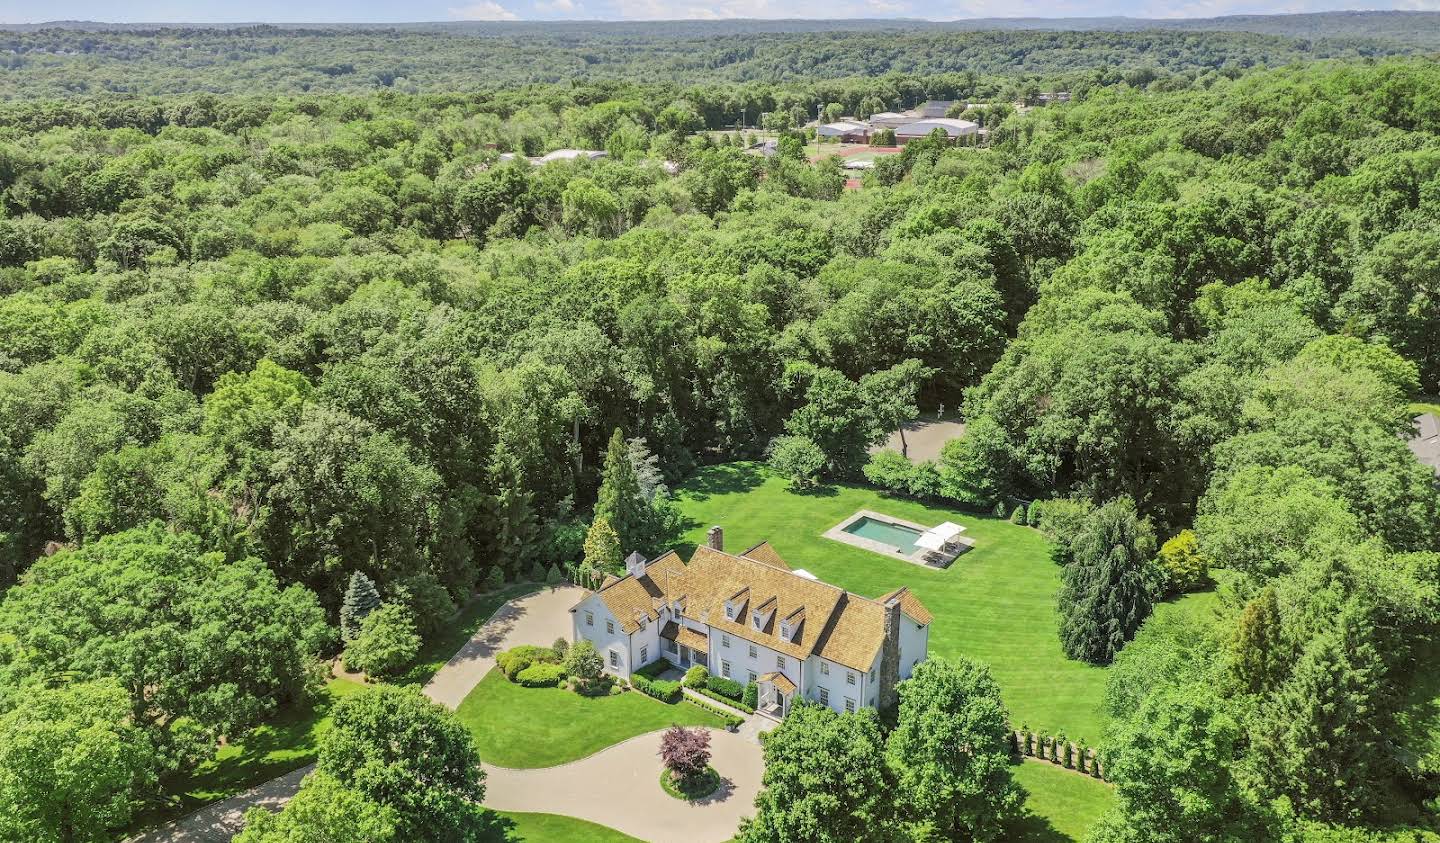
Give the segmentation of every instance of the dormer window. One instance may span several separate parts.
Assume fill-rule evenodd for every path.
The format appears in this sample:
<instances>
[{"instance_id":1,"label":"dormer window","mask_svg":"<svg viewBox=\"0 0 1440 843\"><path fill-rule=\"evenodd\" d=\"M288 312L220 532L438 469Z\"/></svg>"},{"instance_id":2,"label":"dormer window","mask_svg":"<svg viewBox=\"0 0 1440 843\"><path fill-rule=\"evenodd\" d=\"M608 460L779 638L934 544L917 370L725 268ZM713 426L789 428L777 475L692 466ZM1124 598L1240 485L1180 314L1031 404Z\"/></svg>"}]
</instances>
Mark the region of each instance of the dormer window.
<instances>
[{"instance_id":1,"label":"dormer window","mask_svg":"<svg viewBox=\"0 0 1440 843\"><path fill-rule=\"evenodd\" d=\"M781 622L780 632L782 639L789 641L793 639L793 631L789 621L787 620Z\"/></svg>"},{"instance_id":2,"label":"dormer window","mask_svg":"<svg viewBox=\"0 0 1440 843\"><path fill-rule=\"evenodd\" d=\"M763 627L764 616L760 611L752 612L752 627L758 630Z\"/></svg>"},{"instance_id":3,"label":"dormer window","mask_svg":"<svg viewBox=\"0 0 1440 843\"><path fill-rule=\"evenodd\" d=\"M727 601L725 608L725 613L727 620L734 620L734 613L735 609L733 605Z\"/></svg>"}]
</instances>

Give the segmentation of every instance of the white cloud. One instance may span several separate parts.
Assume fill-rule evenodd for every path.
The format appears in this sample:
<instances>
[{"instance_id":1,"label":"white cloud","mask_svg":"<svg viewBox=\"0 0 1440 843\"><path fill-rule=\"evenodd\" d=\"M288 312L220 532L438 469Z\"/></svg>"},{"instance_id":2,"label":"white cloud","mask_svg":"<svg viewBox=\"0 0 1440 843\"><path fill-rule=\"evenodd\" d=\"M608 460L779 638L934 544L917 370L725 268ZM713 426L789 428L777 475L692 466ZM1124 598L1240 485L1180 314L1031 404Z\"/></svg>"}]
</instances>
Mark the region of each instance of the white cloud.
<instances>
[{"instance_id":1,"label":"white cloud","mask_svg":"<svg viewBox=\"0 0 1440 843\"><path fill-rule=\"evenodd\" d=\"M460 7L448 7L448 12L452 18L463 20L486 21L518 20L518 16L493 0L482 0Z\"/></svg>"}]
</instances>

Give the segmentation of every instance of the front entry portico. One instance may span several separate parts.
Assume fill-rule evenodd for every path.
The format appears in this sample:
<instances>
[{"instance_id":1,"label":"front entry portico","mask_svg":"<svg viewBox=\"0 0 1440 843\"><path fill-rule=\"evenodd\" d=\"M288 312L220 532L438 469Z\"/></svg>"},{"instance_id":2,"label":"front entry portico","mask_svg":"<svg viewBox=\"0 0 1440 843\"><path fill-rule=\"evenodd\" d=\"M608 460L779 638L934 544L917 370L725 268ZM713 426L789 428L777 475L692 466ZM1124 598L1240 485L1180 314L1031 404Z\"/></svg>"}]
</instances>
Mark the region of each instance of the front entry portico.
<instances>
[{"instance_id":1,"label":"front entry portico","mask_svg":"<svg viewBox=\"0 0 1440 843\"><path fill-rule=\"evenodd\" d=\"M780 719L786 716L796 690L794 683L782 673L772 672L760 676L757 681L758 701L757 711L771 718Z\"/></svg>"}]
</instances>

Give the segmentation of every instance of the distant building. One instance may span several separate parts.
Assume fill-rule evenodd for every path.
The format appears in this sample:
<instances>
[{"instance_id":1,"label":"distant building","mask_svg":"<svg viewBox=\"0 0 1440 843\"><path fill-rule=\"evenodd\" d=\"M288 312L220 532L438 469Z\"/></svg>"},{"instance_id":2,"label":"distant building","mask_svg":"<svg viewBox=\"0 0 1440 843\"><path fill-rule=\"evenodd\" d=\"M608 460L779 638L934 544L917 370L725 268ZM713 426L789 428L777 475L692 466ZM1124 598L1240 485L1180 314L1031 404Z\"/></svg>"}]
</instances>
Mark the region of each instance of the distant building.
<instances>
[{"instance_id":1,"label":"distant building","mask_svg":"<svg viewBox=\"0 0 1440 843\"><path fill-rule=\"evenodd\" d=\"M889 128L894 129L914 121L918 115L908 113L886 112L881 112L871 115L868 121L872 129Z\"/></svg>"},{"instance_id":2,"label":"distant building","mask_svg":"<svg viewBox=\"0 0 1440 843\"><path fill-rule=\"evenodd\" d=\"M951 107L955 105L956 101L950 100L930 100L923 104L918 110L918 116L922 118L941 118L946 117Z\"/></svg>"},{"instance_id":3,"label":"distant building","mask_svg":"<svg viewBox=\"0 0 1440 843\"><path fill-rule=\"evenodd\" d=\"M573 160L582 158L592 160L607 157L608 153L602 150L559 149L548 153L533 161L537 164L545 164L560 160Z\"/></svg>"},{"instance_id":4,"label":"distant building","mask_svg":"<svg viewBox=\"0 0 1440 843\"><path fill-rule=\"evenodd\" d=\"M871 126L857 121L841 121L822 125L816 128L817 137L837 138L846 143L867 143L871 135Z\"/></svg>"},{"instance_id":5,"label":"distant building","mask_svg":"<svg viewBox=\"0 0 1440 843\"><path fill-rule=\"evenodd\" d=\"M929 136L935 129L942 129L952 142L966 136L978 135L980 128L978 124L970 121L951 118L936 118L916 121L903 125L895 129L896 139L899 144Z\"/></svg>"},{"instance_id":6,"label":"distant building","mask_svg":"<svg viewBox=\"0 0 1440 843\"><path fill-rule=\"evenodd\" d=\"M1440 417L1433 413L1425 413L1415 418L1418 432L1408 442L1410 449L1421 463L1429 466L1440 476Z\"/></svg>"}]
</instances>

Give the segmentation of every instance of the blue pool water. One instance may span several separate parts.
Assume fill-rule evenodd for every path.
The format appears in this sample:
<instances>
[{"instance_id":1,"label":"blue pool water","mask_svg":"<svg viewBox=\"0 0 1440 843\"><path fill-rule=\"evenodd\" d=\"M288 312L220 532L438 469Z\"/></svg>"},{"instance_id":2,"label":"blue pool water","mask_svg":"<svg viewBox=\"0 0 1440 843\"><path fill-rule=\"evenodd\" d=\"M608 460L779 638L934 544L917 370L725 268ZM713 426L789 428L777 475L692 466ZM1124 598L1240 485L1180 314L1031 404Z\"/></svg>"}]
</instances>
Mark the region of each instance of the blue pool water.
<instances>
[{"instance_id":1,"label":"blue pool water","mask_svg":"<svg viewBox=\"0 0 1440 843\"><path fill-rule=\"evenodd\" d=\"M863 516L842 529L846 532L867 539L896 547L904 555L911 555L918 549L914 541L923 533L918 530L867 516Z\"/></svg>"}]
</instances>

